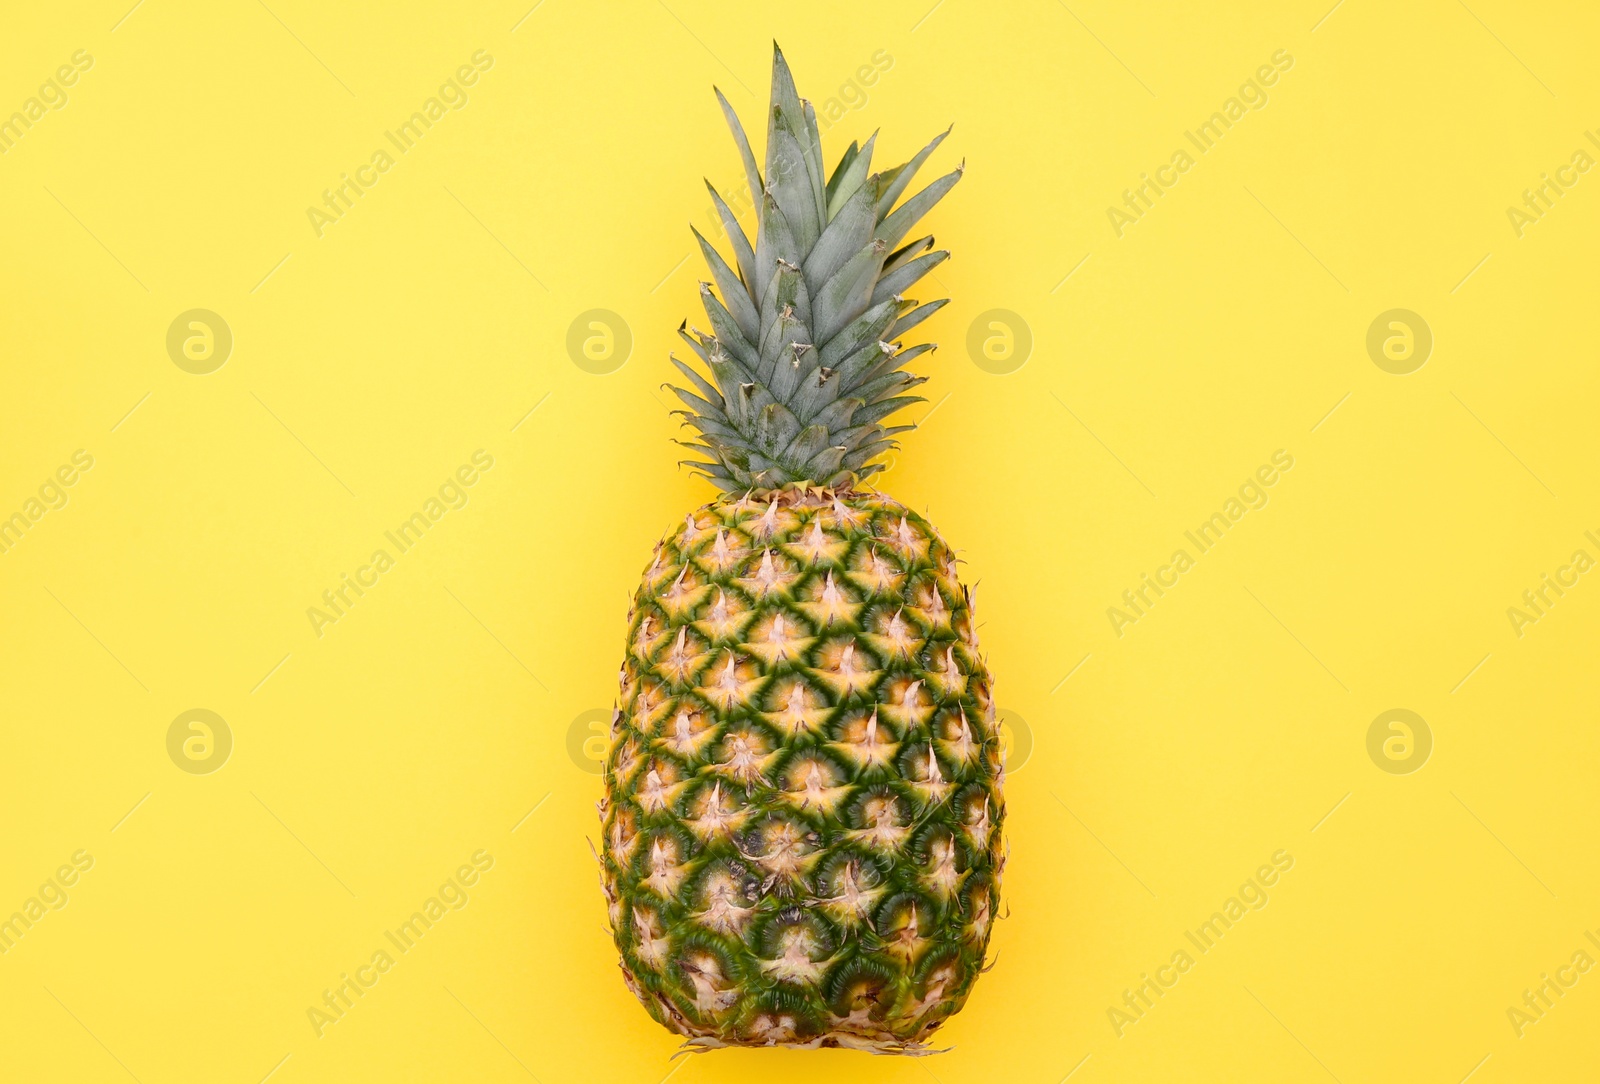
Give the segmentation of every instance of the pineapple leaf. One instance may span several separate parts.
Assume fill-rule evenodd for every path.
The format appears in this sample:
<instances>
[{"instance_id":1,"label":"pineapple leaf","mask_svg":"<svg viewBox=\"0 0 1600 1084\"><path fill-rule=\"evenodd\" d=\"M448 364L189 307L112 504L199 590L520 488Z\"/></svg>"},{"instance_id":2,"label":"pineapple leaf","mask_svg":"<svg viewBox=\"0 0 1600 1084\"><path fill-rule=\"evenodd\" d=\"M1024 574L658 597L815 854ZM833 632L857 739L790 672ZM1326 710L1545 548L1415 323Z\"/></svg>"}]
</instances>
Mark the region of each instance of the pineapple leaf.
<instances>
[{"instance_id":1,"label":"pineapple leaf","mask_svg":"<svg viewBox=\"0 0 1600 1084\"><path fill-rule=\"evenodd\" d=\"M698 242L724 302L747 339L755 340L759 331L759 316L753 303L739 278L718 251L692 226L691 231Z\"/></svg>"},{"instance_id":2,"label":"pineapple leaf","mask_svg":"<svg viewBox=\"0 0 1600 1084\"><path fill-rule=\"evenodd\" d=\"M908 162L890 171L891 175L885 182L886 186L878 204L878 214L880 219L885 218L921 166L950 133L953 125L937 136Z\"/></svg>"},{"instance_id":3,"label":"pineapple leaf","mask_svg":"<svg viewBox=\"0 0 1600 1084\"><path fill-rule=\"evenodd\" d=\"M829 179L825 188L825 193L830 203L830 218L833 197L855 157L860 153L860 149L856 141L852 141L841 157Z\"/></svg>"},{"instance_id":4,"label":"pineapple leaf","mask_svg":"<svg viewBox=\"0 0 1600 1084\"><path fill-rule=\"evenodd\" d=\"M752 374L734 360L725 352L718 350L710 354L707 363L718 386L722 391L726 409L731 417L734 413L728 406L738 401L737 392L740 387L753 381Z\"/></svg>"},{"instance_id":5,"label":"pineapple leaf","mask_svg":"<svg viewBox=\"0 0 1600 1084\"><path fill-rule=\"evenodd\" d=\"M821 349L819 361L822 366L837 367L845 358L862 347L879 341L900 310L901 302L890 300L870 308L852 321L844 330L831 338Z\"/></svg>"},{"instance_id":6,"label":"pineapple leaf","mask_svg":"<svg viewBox=\"0 0 1600 1084\"><path fill-rule=\"evenodd\" d=\"M667 385L694 413L697 417L710 417L714 414L715 410L711 403L689 391L671 384Z\"/></svg>"},{"instance_id":7,"label":"pineapple leaf","mask_svg":"<svg viewBox=\"0 0 1600 1084\"><path fill-rule=\"evenodd\" d=\"M895 321L891 330L887 336L891 341L898 338L907 331L921 323L948 303L949 299L939 299L919 306Z\"/></svg>"},{"instance_id":8,"label":"pineapple leaf","mask_svg":"<svg viewBox=\"0 0 1600 1084\"><path fill-rule=\"evenodd\" d=\"M776 457L782 448L786 447L801 430L800 423L782 403L772 402L762 408L757 417L756 432L756 444L758 449L769 457Z\"/></svg>"},{"instance_id":9,"label":"pineapple leaf","mask_svg":"<svg viewBox=\"0 0 1600 1084\"><path fill-rule=\"evenodd\" d=\"M794 410L802 421L811 421L818 411L830 405L840 393L834 370L818 365L809 369L802 377L801 383L792 400Z\"/></svg>"},{"instance_id":10,"label":"pineapple leaf","mask_svg":"<svg viewBox=\"0 0 1600 1084\"><path fill-rule=\"evenodd\" d=\"M718 448L725 448L731 442L737 442L741 436L737 429L718 420L698 415L692 410L674 410L674 414L683 416L686 420L684 424L690 424L700 431L703 437L714 442Z\"/></svg>"},{"instance_id":11,"label":"pineapple leaf","mask_svg":"<svg viewBox=\"0 0 1600 1084\"><path fill-rule=\"evenodd\" d=\"M758 301L756 295L757 285L754 272L755 256L749 240L734 214L708 179L706 183L724 229L733 245L738 266L746 289L753 301Z\"/></svg>"},{"instance_id":12,"label":"pineapple leaf","mask_svg":"<svg viewBox=\"0 0 1600 1084\"><path fill-rule=\"evenodd\" d=\"M890 344L880 341L873 341L841 362L838 367L838 387L835 394L840 396L850 393L867 379L885 359L893 360L899 354Z\"/></svg>"},{"instance_id":13,"label":"pineapple leaf","mask_svg":"<svg viewBox=\"0 0 1600 1084\"><path fill-rule=\"evenodd\" d=\"M725 401L719 390L691 367L673 355L669 355L669 360L677 368L692 382L704 398L714 405L718 413L726 406Z\"/></svg>"},{"instance_id":14,"label":"pineapple leaf","mask_svg":"<svg viewBox=\"0 0 1600 1084\"><path fill-rule=\"evenodd\" d=\"M849 145L829 175L824 166L817 109L799 96L786 60L775 43L764 161L759 164L742 124L724 94L716 95L736 144L757 211L753 234L745 230L721 193L707 181L715 210L732 250L725 256L698 228L690 227L710 272L700 288L711 331L680 325L678 332L705 369L668 355L687 383L669 386L688 409L673 411L698 432L697 439L678 442L703 456L684 464L726 490L775 488L798 481L846 486L883 468L872 460L897 445L895 438L914 426L885 426L884 420L924 398L908 393L927 380L906 368L933 345L900 346L898 338L947 304L941 300L922 305L901 295L948 258L929 235L903 244L912 229L961 178L962 166L900 202L921 167L949 134L941 133L904 165L873 173L877 134Z\"/></svg>"},{"instance_id":15,"label":"pineapple leaf","mask_svg":"<svg viewBox=\"0 0 1600 1084\"><path fill-rule=\"evenodd\" d=\"M747 137L734 109L720 90L714 87L714 91L739 150L753 202L758 205L764 188L761 176Z\"/></svg>"},{"instance_id":16,"label":"pineapple leaf","mask_svg":"<svg viewBox=\"0 0 1600 1084\"><path fill-rule=\"evenodd\" d=\"M878 238L890 245L896 244L960 179L965 169L959 165L956 170L934 181L881 221L877 233Z\"/></svg>"},{"instance_id":17,"label":"pineapple leaf","mask_svg":"<svg viewBox=\"0 0 1600 1084\"><path fill-rule=\"evenodd\" d=\"M868 179L873 150L877 136L876 131L857 155L852 156L847 167L843 159L840 164L840 173L835 175L839 183L831 187L828 193L829 202L827 212L830 219L836 216ZM873 201L874 209L881 192L875 192Z\"/></svg>"},{"instance_id":18,"label":"pineapple leaf","mask_svg":"<svg viewBox=\"0 0 1600 1084\"><path fill-rule=\"evenodd\" d=\"M849 259L871 241L876 222L873 210L876 192L876 183L868 183L857 190L828 224L804 264L807 283L813 291L819 290Z\"/></svg>"},{"instance_id":19,"label":"pineapple leaf","mask_svg":"<svg viewBox=\"0 0 1600 1084\"><path fill-rule=\"evenodd\" d=\"M811 183L819 225L825 225L828 220L823 159L818 125L814 108L810 101L802 99L802 110L807 137L803 144L807 166L807 172Z\"/></svg>"},{"instance_id":20,"label":"pineapple leaf","mask_svg":"<svg viewBox=\"0 0 1600 1084\"><path fill-rule=\"evenodd\" d=\"M767 407L775 404L775 400L767 389L756 383L748 383L739 385L739 401L743 417L748 423L740 428L748 434L755 431L760 416Z\"/></svg>"},{"instance_id":21,"label":"pineapple leaf","mask_svg":"<svg viewBox=\"0 0 1600 1084\"><path fill-rule=\"evenodd\" d=\"M925 382L928 378L916 376L912 373L901 371L893 371L868 381L857 389L852 389L852 393L864 399L870 405L893 393L911 388Z\"/></svg>"},{"instance_id":22,"label":"pineapple leaf","mask_svg":"<svg viewBox=\"0 0 1600 1084\"><path fill-rule=\"evenodd\" d=\"M911 361L936 348L936 343L922 343L902 351L898 351L863 370L841 389L840 394L850 393L858 394L861 387L887 373L903 369Z\"/></svg>"},{"instance_id":23,"label":"pineapple leaf","mask_svg":"<svg viewBox=\"0 0 1600 1084\"><path fill-rule=\"evenodd\" d=\"M940 250L912 260L879 279L872 296L872 303L878 303L896 296L927 274L935 267L949 258L949 251Z\"/></svg>"},{"instance_id":24,"label":"pineapple leaf","mask_svg":"<svg viewBox=\"0 0 1600 1084\"><path fill-rule=\"evenodd\" d=\"M762 307L759 325L759 363L755 370L756 377L764 382L771 382L778 361L777 352L788 342L810 341L808 326L813 309L800 270L785 261L778 261ZM790 326L785 330L779 330L786 320Z\"/></svg>"},{"instance_id":25,"label":"pineapple leaf","mask_svg":"<svg viewBox=\"0 0 1600 1084\"><path fill-rule=\"evenodd\" d=\"M775 397L785 402L791 402L796 389L815 366L815 352L811 344L801 341L792 341L783 348L775 368L771 389Z\"/></svg>"},{"instance_id":26,"label":"pineapple leaf","mask_svg":"<svg viewBox=\"0 0 1600 1084\"><path fill-rule=\"evenodd\" d=\"M697 356L704 362L709 363L708 351L697 339L690 334L688 330L687 320L684 320L677 330L678 335L686 342Z\"/></svg>"},{"instance_id":27,"label":"pineapple leaf","mask_svg":"<svg viewBox=\"0 0 1600 1084\"><path fill-rule=\"evenodd\" d=\"M934 238L930 235L904 245L892 253L885 261L884 274L887 275L917 256L932 248Z\"/></svg>"},{"instance_id":28,"label":"pineapple leaf","mask_svg":"<svg viewBox=\"0 0 1600 1084\"><path fill-rule=\"evenodd\" d=\"M860 469L871 459L890 450L894 442L886 440L880 440L866 444L852 451L843 457L842 466L863 476L873 472Z\"/></svg>"},{"instance_id":29,"label":"pineapple leaf","mask_svg":"<svg viewBox=\"0 0 1600 1084\"><path fill-rule=\"evenodd\" d=\"M801 464L808 462L828 445L830 431L826 425L812 424L802 429L783 451L782 456L786 461Z\"/></svg>"},{"instance_id":30,"label":"pineapple leaf","mask_svg":"<svg viewBox=\"0 0 1600 1084\"><path fill-rule=\"evenodd\" d=\"M877 422L898 410L908 407L916 403L928 401L923 397L919 396L900 396L878 401L865 407L860 411L859 418L866 422Z\"/></svg>"},{"instance_id":31,"label":"pineapple leaf","mask_svg":"<svg viewBox=\"0 0 1600 1084\"><path fill-rule=\"evenodd\" d=\"M798 373L794 371L794 364L799 360L789 348L798 344L809 346L810 336L807 327L794 316L792 308L786 308L766 333L763 339L762 363L763 371L758 377L764 381L775 398L782 401L799 385ZM791 369L791 374L785 374L784 369Z\"/></svg>"},{"instance_id":32,"label":"pineapple leaf","mask_svg":"<svg viewBox=\"0 0 1600 1084\"><path fill-rule=\"evenodd\" d=\"M766 292L770 286L775 265L781 259L799 267L803 263L804 255L785 216L771 194L762 197L762 208L754 259L754 269L757 279L751 284L758 304L764 304Z\"/></svg>"},{"instance_id":33,"label":"pineapple leaf","mask_svg":"<svg viewBox=\"0 0 1600 1084\"><path fill-rule=\"evenodd\" d=\"M744 337L734 318L706 284L701 284L701 298L715 333L717 343L753 372L757 369L758 358L754 349Z\"/></svg>"},{"instance_id":34,"label":"pineapple leaf","mask_svg":"<svg viewBox=\"0 0 1600 1084\"><path fill-rule=\"evenodd\" d=\"M876 424L866 423L852 426L836 433L836 443L844 448L847 454L870 440L877 439L881 432L881 427Z\"/></svg>"},{"instance_id":35,"label":"pineapple leaf","mask_svg":"<svg viewBox=\"0 0 1600 1084\"><path fill-rule=\"evenodd\" d=\"M875 239L856 253L823 285L814 301L815 332L819 340L828 341L869 307L872 291L888 245Z\"/></svg>"},{"instance_id":36,"label":"pineapple leaf","mask_svg":"<svg viewBox=\"0 0 1600 1084\"><path fill-rule=\"evenodd\" d=\"M738 488L737 484L714 463L705 463L693 460L680 460L678 465L687 467L691 470L697 471L714 485L725 491L731 491Z\"/></svg>"},{"instance_id":37,"label":"pineapple leaf","mask_svg":"<svg viewBox=\"0 0 1600 1084\"><path fill-rule=\"evenodd\" d=\"M825 426L831 433L838 434L849 426L856 411L866 404L858 397L838 398L810 420L809 424Z\"/></svg>"},{"instance_id":38,"label":"pineapple leaf","mask_svg":"<svg viewBox=\"0 0 1600 1084\"><path fill-rule=\"evenodd\" d=\"M840 445L821 449L804 468L802 476L820 480L829 485L843 485L848 477L842 480L836 477L846 449Z\"/></svg>"},{"instance_id":39,"label":"pineapple leaf","mask_svg":"<svg viewBox=\"0 0 1600 1084\"><path fill-rule=\"evenodd\" d=\"M813 178L808 152L812 137L790 70L780 48L774 42L774 51L768 124L766 191L774 196L802 246L802 251L792 262L799 263L820 234L823 213L820 150L815 164L817 177Z\"/></svg>"},{"instance_id":40,"label":"pineapple leaf","mask_svg":"<svg viewBox=\"0 0 1600 1084\"><path fill-rule=\"evenodd\" d=\"M767 171L767 192L771 194L788 220L803 251L808 251L815 243L821 231L821 218L803 145L804 132L795 130L794 118L785 115L781 107L775 107L771 141L768 146Z\"/></svg>"}]
</instances>

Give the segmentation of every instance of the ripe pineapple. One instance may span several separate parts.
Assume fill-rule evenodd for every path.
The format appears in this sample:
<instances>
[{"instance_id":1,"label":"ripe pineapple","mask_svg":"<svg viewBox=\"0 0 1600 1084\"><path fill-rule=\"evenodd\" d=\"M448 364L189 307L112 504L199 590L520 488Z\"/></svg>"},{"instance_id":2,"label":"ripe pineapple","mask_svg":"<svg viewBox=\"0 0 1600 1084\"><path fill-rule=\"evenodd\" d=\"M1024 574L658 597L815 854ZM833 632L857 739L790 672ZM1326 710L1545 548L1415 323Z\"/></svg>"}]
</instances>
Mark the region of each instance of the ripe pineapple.
<instances>
[{"instance_id":1,"label":"ripe pineapple","mask_svg":"<svg viewBox=\"0 0 1600 1084\"><path fill-rule=\"evenodd\" d=\"M902 368L932 345L901 347L896 340L946 303L906 301L901 293L948 256L926 237L901 246L908 231L960 178L959 168L894 206L943 134L903 166L871 174L874 139L850 148L825 180L814 109L799 99L782 53L775 50L764 181L735 112L718 92L760 212L755 247L713 189L739 270L696 233L716 286L701 284L712 333L679 329L711 378L673 358L693 390L677 389L700 436L698 469L724 492L662 538L633 602L602 803L602 880L625 981L656 1020L700 1048L730 1045L843 1046L882 1052L925 1052L925 1037L962 1006L985 959L1002 867L1003 765L989 678L953 553L923 517L889 497L859 487L904 427L881 424L922 380Z\"/></svg>"}]
</instances>

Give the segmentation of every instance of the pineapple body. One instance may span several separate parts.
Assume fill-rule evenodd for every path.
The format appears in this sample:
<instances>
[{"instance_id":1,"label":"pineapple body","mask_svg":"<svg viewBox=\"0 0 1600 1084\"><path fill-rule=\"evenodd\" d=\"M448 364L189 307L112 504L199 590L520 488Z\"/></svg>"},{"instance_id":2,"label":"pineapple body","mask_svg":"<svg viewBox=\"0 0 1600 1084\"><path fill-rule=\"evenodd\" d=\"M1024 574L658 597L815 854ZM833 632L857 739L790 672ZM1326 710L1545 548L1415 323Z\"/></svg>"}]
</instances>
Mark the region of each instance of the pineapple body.
<instances>
[{"instance_id":1,"label":"pineapple body","mask_svg":"<svg viewBox=\"0 0 1600 1084\"><path fill-rule=\"evenodd\" d=\"M693 468L724 494L663 537L634 600L605 777L601 873L624 978L653 1017L695 1045L847 1046L882 1052L923 1052L927 1035L963 1005L980 970L997 906L1003 812L1001 755L988 677L952 552L920 515L861 486L912 425L891 424L927 379L908 367L935 347L906 340L945 304L906 295L950 254L913 230L962 177L962 166L913 191L911 184L948 132L896 167L874 168L877 135L849 146L827 172L816 115L775 47L763 169L730 103L717 95L745 171L757 220L752 238L713 187L730 254L696 234L711 277L699 287L710 328L679 327L692 360L674 358Z\"/></svg>"},{"instance_id":2,"label":"pineapple body","mask_svg":"<svg viewBox=\"0 0 1600 1084\"><path fill-rule=\"evenodd\" d=\"M794 486L714 501L661 539L634 600L604 783L602 878L625 981L656 1020L698 1045L810 1045L911 1053L964 1002L981 967L998 904L1003 814L1001 749L986 666L980 658L968 593L957 578L954 554L922 517L886 496L846 489Z\"/></svg>"}]
</instances>

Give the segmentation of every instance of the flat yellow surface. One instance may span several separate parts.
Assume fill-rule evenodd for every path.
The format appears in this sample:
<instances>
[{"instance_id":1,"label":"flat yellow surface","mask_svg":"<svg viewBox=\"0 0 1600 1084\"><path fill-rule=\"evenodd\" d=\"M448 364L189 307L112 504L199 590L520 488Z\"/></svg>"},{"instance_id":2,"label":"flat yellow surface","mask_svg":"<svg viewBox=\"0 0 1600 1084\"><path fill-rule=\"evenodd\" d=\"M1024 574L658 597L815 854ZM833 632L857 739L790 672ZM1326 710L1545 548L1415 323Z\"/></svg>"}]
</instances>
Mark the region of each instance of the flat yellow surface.
<instances>
[{"instance_id":1,"label":"flat yellow surface","mask_svg":"<svg viewBox=\"0 0 1600 1084\"><path fill-rule=\"evenodd\" d=\"M104 2L13 6L0 39L0 135L0 285L0 689L0 920L0 1059L0 1078L33 1081L814 1081L1573 1081L1593 1078L1600 1051L1597 674L1600 610L1596 333L1600 19L1579 3L1124 6L1108 3L715 5L704 2L398 4ZM599 787L590 721L613 697L627 600L655 537L710 493L675 468L665 358L703 276L685 223L714 228L702 175L732 197L744 182L710 89L717 82L757 132L775 35L824 120L827 156L880 127L885 165L956 122L927 178L966 157L968 172L930 221L955 258L918 295L955 299L933 322L928 404L882 488L926 512L965 556L1013 745L1006 903L994 968L942 1036L954 1052L918 1063L846 1052L738 1051L668 1062L676 1046L622 987L588 845Z\"/></svg>"}]
</instances>

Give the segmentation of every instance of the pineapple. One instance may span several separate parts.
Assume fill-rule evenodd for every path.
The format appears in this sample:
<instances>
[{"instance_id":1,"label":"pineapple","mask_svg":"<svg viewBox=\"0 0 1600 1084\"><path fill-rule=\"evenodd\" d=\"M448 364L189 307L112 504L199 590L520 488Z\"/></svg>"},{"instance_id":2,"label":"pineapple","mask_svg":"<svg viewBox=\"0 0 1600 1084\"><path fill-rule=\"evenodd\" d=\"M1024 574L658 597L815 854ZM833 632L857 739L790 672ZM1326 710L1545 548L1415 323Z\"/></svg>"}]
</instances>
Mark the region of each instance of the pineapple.
<instances>
[{"instance_id":1,"label":"pineapple","mask_svg":"<svg viewBox=\"0 0 1600 1084\"><path fill-rule=\"evenodd\" d=\"M903 369L932 345L901 346L897 340L946 302L915 303L902 293L947 256L926 237L902 245L905 235L962 175L959 167L901 203L900 198L943 134L902 167L871 173L874 139L850 148L825 180L816 118L775 48L764 180L735 112L718 91L760 213L754 247L713 188L738 271L696 232L714 282L700 287L712 331L678 330L709 375L673 358L690 387L677 388L704 459L691 463L723 492L663 536L634 599L603 781L601 877L625 981L655 1019L697 1048L743 1045L835 1046L896 1053L926 1053L928 1035L963 1005L984 962L1002 874L1003 764L989 677L952 550L920 514L862 485L903 430L882 421L921 398L904 394L925 380Z\"/></svg>"}]
</instances>

